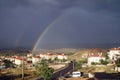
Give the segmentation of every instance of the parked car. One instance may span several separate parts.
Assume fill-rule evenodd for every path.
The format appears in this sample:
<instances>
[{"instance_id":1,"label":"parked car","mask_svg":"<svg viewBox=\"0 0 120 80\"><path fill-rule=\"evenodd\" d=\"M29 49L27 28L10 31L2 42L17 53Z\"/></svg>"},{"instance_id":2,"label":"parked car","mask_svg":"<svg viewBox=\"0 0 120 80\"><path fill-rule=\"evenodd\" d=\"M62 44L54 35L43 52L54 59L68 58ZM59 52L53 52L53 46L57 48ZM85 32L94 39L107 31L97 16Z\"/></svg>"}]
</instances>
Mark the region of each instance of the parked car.
<instances>
[{"instance_id":1,"label":"parked car","mask_svg":"<svg viewBox=\"0 0 120 80\"><path fill-rule=\"evenodd\" d=\"M72 77L81 77L81 72L79 71L74 71L76 72L72 72Z\"/></svg>"}]
</instances>

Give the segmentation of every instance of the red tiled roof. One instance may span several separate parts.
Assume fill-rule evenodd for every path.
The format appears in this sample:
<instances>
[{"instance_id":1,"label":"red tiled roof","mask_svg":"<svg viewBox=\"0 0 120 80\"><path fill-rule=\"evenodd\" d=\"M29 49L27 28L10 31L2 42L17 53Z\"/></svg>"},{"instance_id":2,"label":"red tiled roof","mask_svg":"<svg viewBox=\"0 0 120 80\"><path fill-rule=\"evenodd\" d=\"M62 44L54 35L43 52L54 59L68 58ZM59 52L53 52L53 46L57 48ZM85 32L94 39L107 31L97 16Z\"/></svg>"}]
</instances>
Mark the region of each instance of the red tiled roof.
<instances>
[{"instance_id":1,"label":"red tiled roof","mask_svg":"<svg viewBox=\"0 0 120 80\"><path fill-rule=\"evenodd\" d=\"M34 56L34 58L40 58L40 56Z\"/></svg>"},{"instance_id":2,"label":"red tiled roof","mask_svg":"<svg viewBox=\"0 0 120 80\"><path fill-rule=\"evenodd\" d=\"M101 54L97 53L91 53L87 56L90 57L105 57Z\"/></svg>"},{"instance_id":3,"label":"red tiled roof","mask_svg":"<svg viewBox=\"0 0 120 80\"><path fill-rule=\"evenodd\" d=\"M109 50L120 50L120 48L112 48Z\"/></svg>"},{"instance_id":4,"label":"red tiled roof","mask_svg":"<svg viewBox=\"0 0 120 80\"><path fill-rule=\"evenodd\" d=\"M60 56L67 56L64 54L57 54Z\"/></svg>"},{"instance_id":5,"label":"red tiled roof","mask_svg":"<svg viewBox=\"0 0 120 80\"><path fill-rule=\"evenodd\" d=\"M21 57L17 57L16 59L21 60L26 60L26 59Z\"/></svg>"}]
</instances>

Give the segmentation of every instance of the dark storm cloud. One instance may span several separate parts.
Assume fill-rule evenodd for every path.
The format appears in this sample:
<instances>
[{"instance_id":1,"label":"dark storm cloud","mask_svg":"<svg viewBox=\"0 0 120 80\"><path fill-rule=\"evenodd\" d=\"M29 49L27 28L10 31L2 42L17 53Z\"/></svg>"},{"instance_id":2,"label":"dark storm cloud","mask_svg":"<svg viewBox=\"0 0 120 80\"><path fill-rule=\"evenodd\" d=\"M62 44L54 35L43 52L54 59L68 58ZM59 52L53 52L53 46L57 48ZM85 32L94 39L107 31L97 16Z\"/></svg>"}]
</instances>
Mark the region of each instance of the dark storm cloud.
<instances>
[{"instance_id":1,"label":"dark storm cloud","mask_svg":"<svg viewBox=\"0 0 120 80\"><path fill-rule=\"evenodd\" d=\"M11 7L9 6L14 7L20 5L25 6L29 4L29 0L0 0L0 6L3 7Z\"/></svg>"},{"instance_id":2,"label":"dark storm cloud","mask_svg":"<svg viewBox=\"0 0 120 80\"><path fill-rule=\"evenodd\" d=\"M39 7L38 9L34 9L36 8L36 5L34 3L30 2L26 3L28 2L24 1L26 2L20 1L19 0L14 2L14 0L11 2L7 1L3 0L5 1L1 1L1 13L0 17L1 23L1 33L2 39L1 37L1 42L3 41L5 46L8 45L6 46L11 46L11 45L15 46L19 46L19 44L21 43L23 45L20 45L21 46L28 45L32 44L33 45L36 40L41 32L42 32L45 27L46 24L54 18L54 15L51 15L54 10L50 10L46 8L43 8ZM33 6L35 5L35 7ZM7 41L8 40L10 41Z\"/></svg>"},{"instance_id":3,"label":"dark storm cloud","mask_svg":"<svg viewBox=\"0 0 120 80\"><path fill-rule=\"evenodd\" d=\"M58 22L53 25L58 26L60 26L59 27L52 29L50 30L54 30L56 29L57 33L57 34L53 36L58 39L56 41L52 40L57 43L62 42L66 43L66 39L67 40L72 38L65 38L70 34L75 39L70 40L70 42L77 43L81 40L81 42L85 40L89 40L85 42L87 42L91 41L91 35L96 37L95 39L97 44L97 42L101 42L101 43L105 41L97 39L103 38L106 40L110 39L114 39L112 41L117 42L119 42L120 38L118 38L119 34L120 34L119 30L120 16L120 1L118 0L0 0L0 43L0 47L10 47L23 46L28 47L26 46L32 47L41 33L43 32L47 25L49 25L54 19L60 15L61 15L60 19L56 20L60 22ZM83 40L82 40L75 34L80 34L80 36L84 36ZM53 33L49 32L52 33L46 36L47 38L51 37ZM64 38L62 40L56 37L59 35L60 38ZM98 34L100 36L105 35L102 37L98 38ZM52 42L46 40L47 43ZM87 32L85 33L82 31L86 31L87 28ZM65 31L68 30L68 32ZM110 42L112 42L111 41L107 41ZM61 33L62 30L62 34Z\"/></svg>"}]
</instances>

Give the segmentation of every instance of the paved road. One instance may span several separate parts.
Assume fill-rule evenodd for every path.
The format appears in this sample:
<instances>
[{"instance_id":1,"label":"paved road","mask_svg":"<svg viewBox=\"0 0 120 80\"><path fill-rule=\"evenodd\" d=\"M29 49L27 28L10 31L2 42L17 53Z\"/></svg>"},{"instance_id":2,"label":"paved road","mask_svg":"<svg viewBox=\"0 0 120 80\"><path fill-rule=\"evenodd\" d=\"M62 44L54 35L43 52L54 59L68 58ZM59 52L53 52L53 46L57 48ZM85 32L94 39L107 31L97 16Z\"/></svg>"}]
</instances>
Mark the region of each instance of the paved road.
<instances>
[{"instance_id":1,"label":"paved road","mask_svg":"<svg viewBox=\"0 0 120 80\"><path fill-rule=\"evenodd\" d=\"M72 70L73 70L73 68L74 62L72 60L71 63L67 64L69 65L64 68L60 70L55 72L53 75L53 77L49 80L54 80L59 77L62 76L63 76L68 72Z\"/></svg>"}]
</instances>

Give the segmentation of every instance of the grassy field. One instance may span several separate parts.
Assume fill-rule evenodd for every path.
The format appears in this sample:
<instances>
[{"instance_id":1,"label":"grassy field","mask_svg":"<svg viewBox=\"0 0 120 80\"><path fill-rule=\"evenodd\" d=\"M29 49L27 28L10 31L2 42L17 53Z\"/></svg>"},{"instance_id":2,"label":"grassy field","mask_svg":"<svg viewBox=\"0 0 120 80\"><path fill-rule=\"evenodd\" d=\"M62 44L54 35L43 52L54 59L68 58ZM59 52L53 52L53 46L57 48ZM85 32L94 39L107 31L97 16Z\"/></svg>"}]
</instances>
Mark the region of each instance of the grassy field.
<instances>
[{"instance_id":1,"label":"grassy field","mask_svg":"<svg viewBox=\"0 0 120 80\"><path fill-rule=\"evenodd\" d=\"M94 72L92 73L97 72L101 72L112 73L116 73L114 69L114 66L108 66L104 65L106 66L102 65L100 66L93 66L87 67L80 69L78 69L82 72L88 73L89 72Z\"/></svg>"},{"instance_id":2,"label":"grassy field","mask_svg":"<svg viewBox=\"0 0 120 80\"><path fill-rule=\"evenodd\" d=\"M4 69L1 71L0 80L4 79L5 78L8 80L13 80L11 79L18 80L22 80L22 69L20 68L7 68L9 69ZM23 80L30 80L28 79L33 78L37 76L33 75L34 69L29 70L31 69L27 70L24 70L24 75L25 79Z\"/></svg>"}]
</instances>

